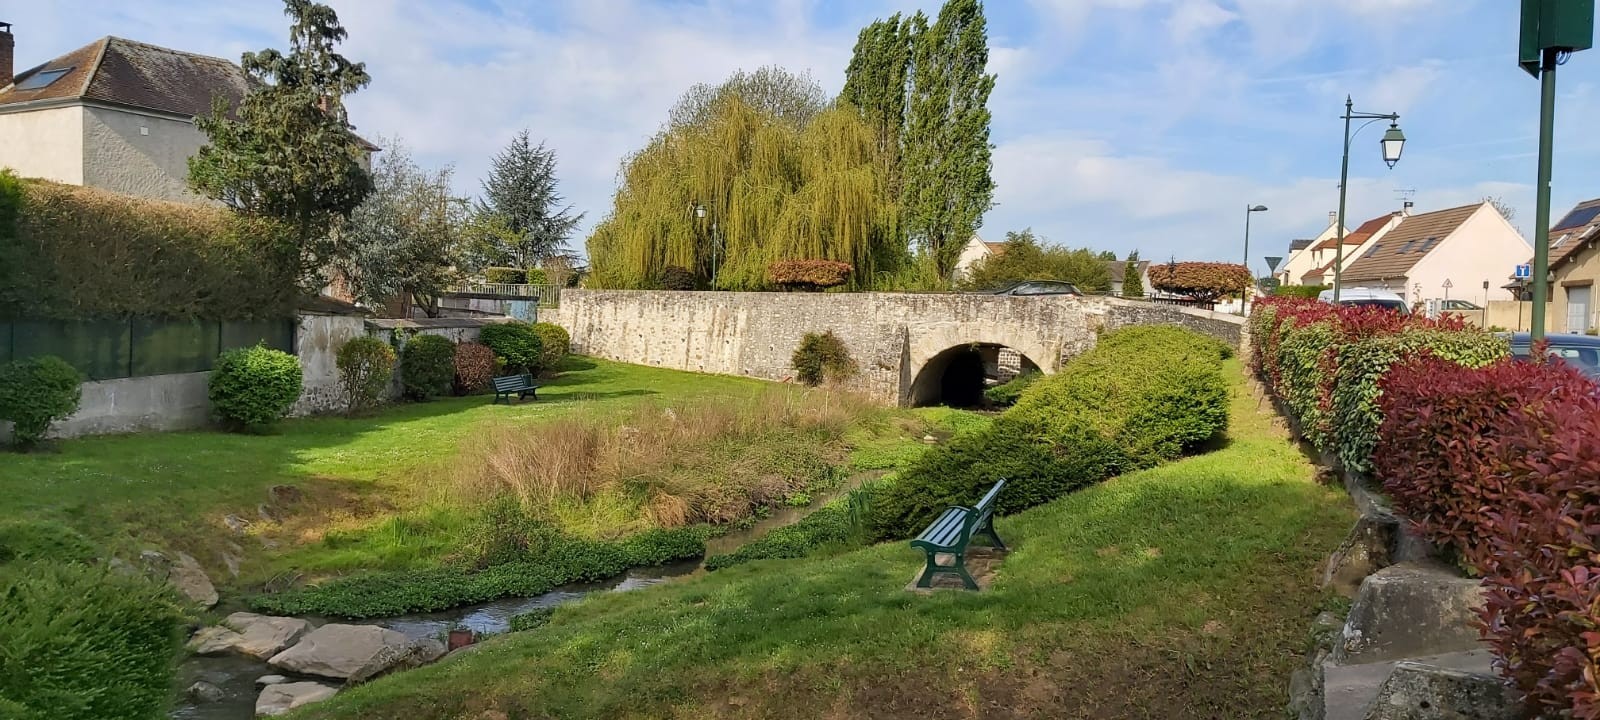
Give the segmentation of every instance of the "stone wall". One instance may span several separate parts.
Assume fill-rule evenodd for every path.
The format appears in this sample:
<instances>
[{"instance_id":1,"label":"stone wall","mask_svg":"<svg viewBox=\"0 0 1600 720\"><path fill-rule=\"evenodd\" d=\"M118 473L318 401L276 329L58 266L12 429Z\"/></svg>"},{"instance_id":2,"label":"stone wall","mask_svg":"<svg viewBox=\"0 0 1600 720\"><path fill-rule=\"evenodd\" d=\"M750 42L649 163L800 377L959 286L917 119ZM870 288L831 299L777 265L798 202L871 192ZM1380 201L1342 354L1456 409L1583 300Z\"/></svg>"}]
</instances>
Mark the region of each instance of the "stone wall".
<instances>
[{"instance_id":1,"label":"stone wall","mask_svg":"<svg viewBox=\"0 0 1600 720\"><path fill-rule=\"evenodd\" d=\"M344 406L336 362L337 352L344 343L367 332L365 318L357 316L327 315L308 315L300 316L296 334L296 353L301 361L303 376L303 387L301 396L289 413L294 417L333 411Z\"/></svg>"},{"instance_id":2,"label":"stone wall","mask_svg":"<svg viewBox=\"0 0 1600 720\"><path fill-rule=\"evenodd\" d=\"M850 388L889 403L910 403L918 392L918 378L951 350L977 343L1012 348L1049 374L1064 360L1093 346L1098 330L1136 324L1181 324L1237 345L1242 319L1210 312L1109 298L1017 297L947 293L759 293L571 290L564 292L560 308L547 311L547 319L570 330L574 352L637 364L782 381L792 379L791 355L805 333L831 331L846 344L860 369Z\"/></svg>"}]
</instances>

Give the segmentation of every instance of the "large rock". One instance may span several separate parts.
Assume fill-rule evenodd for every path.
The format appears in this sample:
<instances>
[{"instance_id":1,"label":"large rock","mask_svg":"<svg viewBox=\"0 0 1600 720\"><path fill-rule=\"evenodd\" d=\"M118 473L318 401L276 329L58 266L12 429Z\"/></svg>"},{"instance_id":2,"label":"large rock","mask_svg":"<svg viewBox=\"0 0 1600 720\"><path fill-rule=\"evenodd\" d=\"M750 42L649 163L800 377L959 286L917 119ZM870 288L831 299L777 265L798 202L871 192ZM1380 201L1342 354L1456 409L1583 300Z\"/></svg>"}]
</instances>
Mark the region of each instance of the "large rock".
<instances>
[{"instance_id":1,"label":"large rock","mask_svg":"<svg viewBox=\"0 0 1600 720\"><path fill-rule=\"evenodd\" d=\"M1339 547L1329 558L1324 574L1323 587L1330 587L1344 597L1355 597L1364 579L1369 575L1392 564L1391 552L1401 531L1398 518L1385 513L1372 512L1361 515Z\"/></svg>"},{"instance_id":2,"label":"large rock","mask_svg":"<svg viewBox=\"0 0 1600 720\"><path fill-rule=\"evenodd\" d=\"M361 683L387 673L419 667L442 658L448 652L445 643L432 639L422 639L412 642L409 646L387 649L381 652L370 662L351 675L348 679L349 684Z\"/></svg>"},{"instance_id":3,"label":"large rock","mask_svg":"<svg viewBox=\"0 0 1600 720\"><path fill-rule=\"evenodd\" d=\"M1364 720L1520 720L1524 715L1516 693L1492 674L1471 672L1414 662L1403 661L1396 664L1391 674L1381 687Z\"/></svg>"},{"instance_id":4,"label":"large rock","mask_svg":"<svg viewBox=\"0 0 1600 720\"><path fill-rule=\"evenodd\" d=\"M218 602L218 594L209 578L194 558L184 553L176 553L176 560L160 552L148 550L141 553L140 558L147 572L154 580L167 582L182 595L203 608L210 608Z\"/></svg>"},{"instance_id":5,"label":"large rock","mask_svg":"<svg viewBox=\"0 0 1600 720\"><path fill-rule=\"evenodd\" d=\"M1484 596L1479 581L1462 577L1451 568L1433 563L1405 562L1383 569L1369 576L1363 582L1350 611L1333 658L1337 664L1347 665L1463 651L1480 647L1479 634L1474 625L1478 609L1483 606Z\"/></svg>"},{"instance_id":6,"label":"large rock","mask_svg":"<svg viewBox=\"0 0 1600 720\"><path fill-rule=\"evenodd\" d=\"M199 655L219 655L233 651L240 638L240 634L226 627L220 626L209 626L201 629L190 639L186 647L190 651Z\"/></svg>"},{"instance_id":7,"label":"large rock","mask_svg":"<svg viewBox=\"0 0 1600 720\"><path fill-rule=\"evenodd\" d=\"M315 682L297 682L268 685L262 690L256 701L255 714L259 717L266 717L282 715L302 706L330 698L338 692L337 688Z\"/></svg>"},{"instance_id":8,"label":"large rock","mask_svg":"<svg viewBox=\"0 0 1600 720\"><path fill-rule=\"evenodd\" d=\"M272 666L291 672L358 682L378 675L406 662L413 657L415 645L410 638L399 632L372 625L329 624L316 629L305 635L297 644L267 660Z\"/></svg>"},{"instance_id":9,"label":"large rock","mask_svg":"<svg viewBox=\"0 0 1600 720\"><path fill-rule=\"evenodd\" d=\"M1319 720L1364 720L1374 709L1374 704L1383 688L1400 664L1414 664L1434 669L1484 677L1493 677L1492 656L1485 648L1470 651L1415 658L1402 661L1385 661L1355 665L1343 666L1326 663L1317 669L1323 677L1324 693L1322 711L1310 716ZM1408 717L1402 714L1385 717Z\"/></svg>"},{"instance_id":10,"label":"large rock","mask_svg":"<svg viewBox=\"0 0 1600 720\"><path fill-rule=\"evenodd\" d=\"M236 631L238 637L232 649L243 654L265 660L290 647L313 629L310 623L299 618L270 616L241 612L230 614L224 621L224 625Z\"/></svg>"}]
</instances>

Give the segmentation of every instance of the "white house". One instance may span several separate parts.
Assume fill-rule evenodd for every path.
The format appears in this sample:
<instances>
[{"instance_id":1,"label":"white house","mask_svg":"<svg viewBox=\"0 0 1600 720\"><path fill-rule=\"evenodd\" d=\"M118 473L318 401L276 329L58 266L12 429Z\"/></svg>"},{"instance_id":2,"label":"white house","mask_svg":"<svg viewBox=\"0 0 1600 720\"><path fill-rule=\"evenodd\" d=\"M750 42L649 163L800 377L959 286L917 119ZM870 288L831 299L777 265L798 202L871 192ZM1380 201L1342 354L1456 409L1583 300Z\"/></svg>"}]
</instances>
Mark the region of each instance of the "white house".
<instances>
[{"instance_id":1,"label":"white house","mask_svg":"<svg viewBox=\"0 0 1600 720\"><path fill-rule=\"evenodd\" d=\"M1369 248L1397 226L1409 213L1409 205L1405 211L1390 213L1368 220L1344 237L1341 270L1347 270ZM1341 257L1338 251L1339 237L1333 236L1314 244L1309 250L1313 266L1290 283L1296 285L1332 285L1335 275L1333 268Z\"/></svg>"},{"instance_id":2,"label":"white house","mask_svg":"<svg viewBox=\"0 0 1600 720\"><path fill-rule=\"evenodd\" d=\"M1344 270L1342 280L1345 287L1365 287L1391 290L1414 302L1448 299L1468 300L1481 304L1490 300L1512 300L1511 292L1498 287L1511 269L1531 255L1531 246L1489 201L1471 205L1403 217L1398 225L1360 252L1358 258Z\"/></svg>"},{"instance_id":3,"label":"white house","mask_svg":"<svg viewBox=\"0 0 1600 720\"><path fill-rule=\"evenodd\" d=\"M953 274L954 280L960 282L969 276L972 268L983 259L1004 253L1006 243L1000 242L986 242L978 235L974 234L958 257Z\"/></svg>"},{"instance_id":4,"label":"white house","mask_svg":"<svg viewBox=\"0 0 1600 720\"><path fill-rule=\"evenodd\" d=\"M1299 284L1298 279L1306 272L1315 267L1312 250L1316 246L1337 235L1337 213L1333 212L1329 214L1328 224L1323 231L1313 238L1292 240L1285 261L1279 265L1274 274L1281 284L1288 285Z\"/></svg>"}]
</instances>

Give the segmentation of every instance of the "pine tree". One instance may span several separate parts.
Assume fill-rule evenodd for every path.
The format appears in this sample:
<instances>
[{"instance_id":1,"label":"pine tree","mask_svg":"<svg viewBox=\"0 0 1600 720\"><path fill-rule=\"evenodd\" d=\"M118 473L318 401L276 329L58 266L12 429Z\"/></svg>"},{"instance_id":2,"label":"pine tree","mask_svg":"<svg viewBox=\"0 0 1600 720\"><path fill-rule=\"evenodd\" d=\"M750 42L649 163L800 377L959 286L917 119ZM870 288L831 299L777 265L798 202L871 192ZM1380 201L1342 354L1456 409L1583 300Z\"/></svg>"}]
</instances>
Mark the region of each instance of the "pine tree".
<instances>
[{"instance_id":1,"label":"pine tree","mask_svg":"<svg viewBox=\"0 0 1600 720\"><path fill-rule=\"evenodd\" d=\"M979 0L947 0L931 28L920 14L911 19L912 66L907 125L903 136L902 197L907 229L941 278L950 277L961 249L976 230L983 214L991 207L994 187L989 137L990 113L986 105L996 78L984 72L988 57L985 17Z\"/></svg>"},{"instance_id":2,"label":"pine tree","mask_svg":"<svg viewBox=\"0 0 1600 720\"><path fill-rule=\"evenodd\" d=\"M1136 298L1144 296L1141 274L1138 269L1139 261L1139 252L1135 250L1129 254L1124 271L1122 293L1123 297L1129 297Z\"/></svg>"},{"instance_id":3,"label":"pine tree","mask_svg":"<svg viewBox=\"0 0 1600 720\"><path fill-rule=\"evenodd\" d=\"M372 179L361 163L368 148L352 131L342 98L371 82L362 63L352 63L333 49L347 34L331 7L306 0L285 0L285 13L291 20L289 54L273 49L243 54L240 65L252 85L236 110L219 98L208 116L196 117L196 124L209 140L189 161L189 184L197 193L226 204L243 214L278 219L294 229L291 246L276 248L284 262L299 269L298 277L309 287L321 287L324 268L341 255L331 229L357 207L372 189Z\"/></svg>"},{"instance_id":4,"label":"pine tree","mask_svg":"<svg viewBox=\"0 0 1600 720\"><path fill-rule=\"evenodd\" d=\"M488 246L480 249L481 259L488 264L525 268L537 266L544 258L562 253L566 242L581 221L584 214L573 214L571 205L562 206L562 196L557 192L556 154L542 143L536 146L531 143L529 131L523 130L493 159L489 175L482 183L483 195L477 207L485 225L499 224L505 232L481 234L488 239Z\"/></svg>"}]
</instances>

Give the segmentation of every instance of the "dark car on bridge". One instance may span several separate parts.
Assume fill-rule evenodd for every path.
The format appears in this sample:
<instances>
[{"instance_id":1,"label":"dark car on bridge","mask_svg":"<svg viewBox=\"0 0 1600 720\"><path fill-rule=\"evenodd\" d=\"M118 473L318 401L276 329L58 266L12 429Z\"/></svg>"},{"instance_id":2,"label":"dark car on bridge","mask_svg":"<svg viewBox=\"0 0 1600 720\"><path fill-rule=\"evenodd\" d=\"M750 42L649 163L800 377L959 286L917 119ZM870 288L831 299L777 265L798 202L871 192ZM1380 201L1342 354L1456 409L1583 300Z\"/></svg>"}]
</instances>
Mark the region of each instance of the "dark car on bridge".
<instances>
[{"instance_id":1,"label":"dark car on bridge","mask_svg":"<svg viewBox=\"0 0 1600 720\"><path fill-rule=\"evenodd\" d=\"M1064 295L1078 297L1082 297L1083 293L1073 284L1060 281L1052 281L1036 280L1015 283L1002 289L990 292L990 294L1013 296L1035 296Z\"/></svg>"},{"instance_id":2,"label":"dark car on bridge","mask_svg":"<svg viewBox=\"0 0 1600 720\"><path fill-rule=\"evenodd\" d=\"M1549 342L1548 354L1574 366L1590 378L1600 380L1600 337L1578 334L1558 333L1545 336ZM1524 332L1509 335L1512 356L1520 360L1525 360L1531 357L1531 337L1529 333Z\"/></svg>"}]
</instances>

